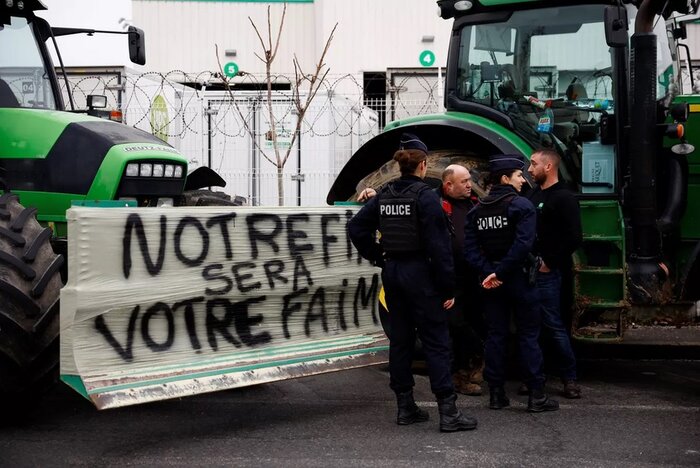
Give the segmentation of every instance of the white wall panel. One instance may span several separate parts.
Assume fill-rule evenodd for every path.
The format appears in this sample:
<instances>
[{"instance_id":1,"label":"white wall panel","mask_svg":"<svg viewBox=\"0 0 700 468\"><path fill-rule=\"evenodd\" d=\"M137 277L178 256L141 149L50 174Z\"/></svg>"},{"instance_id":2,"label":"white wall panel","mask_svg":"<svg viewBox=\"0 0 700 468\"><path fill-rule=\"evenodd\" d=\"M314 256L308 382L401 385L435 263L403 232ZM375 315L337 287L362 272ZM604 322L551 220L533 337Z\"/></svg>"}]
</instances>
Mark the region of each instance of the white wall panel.
<instances>
[{"instance_id":1,"label":"white wall panel","mask_svg":"<svg viewBox=\"0 0 700 468\"><path fill-rule=\"evenodd\" d=\"M220 47L219 55L222 62L235 61L243 71L257 73L265 71L263 65L253 54L262 50L248 19L249 15L265 31L267 6L271 7L273 22L279 19L283 7L282 3L250 2L150 0L45 0L49 10L39 13L55 26L121 30L125 20L145 29L147 42L147 70L162 72L181 70L190 73L218 70L215 43ZM292 56L297 55L306 71L311 71L333 26L338 22L338 30L326 62L335 76L351 74L361 83L363 71L381 71L393 68L419 68L418 57L421 51L428 49L436 54L438 63L445 64L452 21L441 20L436 14L436 3L430 0L316 0L311 3L289 4L286 24L274 72L289 75L293 73ZM142 70L129 62L125 37L100 35L90 38L83 36L59 38L64 59L69 66L128 66ZM566 44L541 56L533 56L533 62L544 64L555 60L562 69L594 69L604 43L599 31L586 33L585 48L578 43ZM700 24L690 23L688 27L688 43L695 59L700 57ZM237 49L238 55L234 59L223 56L225 49ZM421 42L422 36L434 36L434 43Z\"/></svg>"},{"instance_id":2,"label":"white wall panel","mask_svg":"<svg viewBox=\"0 0 700 468\"><path fill-rule=\"evenodd\" d=\"M134 22L144 29L147 35L148 69L162 72L177 69L192 73L208 70L218 70L215 44L219 45L219 55L222 65L229 61L235 61L243 72L264 73L264 65L254 54L262 55L262 47L249 21L248 16L255 22L264 38L267 39L267 3L209 2L165 1L133 1ZM292 57L295 52L305 69L312 69L314 58L314 4L289 4L277 58L273 69L273 73L288 73L293 70ZM273 26L279 23L283 5L278 3L270 4ZM237 57L224 57L225 49L236 49Z\"/></svg>"},{"instance_id":3,"label":"white wall panel","mask_svg":"<svg viewBox=\"0 0 700 468\"><path fill-rule=\"evenodd\" d=\"M370 71L379 71L394 67L420 67L418 56L424 50L429 49L436 53L438 63L445 63L451 22L439 19L435 2L423 0L355 0L342 2L338 0L317 0L313 3L289 4L286 23L275 72L288 74L292 72L292 55L296 53L306 71L311 71L333 26L338 22L338 28L326 62L334 75ZM222 62L232 60L238 63L242 70L260 73L264 71L263 65L253 54L261 48L248 19L248 15L265 31L267 5L271 7L274 23L280 16L283 6L278 3L151 1L133 0L133 20L148 33L148 69L164 72L175 68L191 72L216 69L217 65L213 45L219 43ZM227 59L223 55L225 49L236 49L239 55L234 59ZM425 36L434 36L434 43L425 43L420 41Z\"/></svg>"},{"instance_id":4,"label":"white wall panel","mask_svg":"<svg viewBox=\"0 0 700 468\"><path fill-rule=\"evenodd\" d=\"M321 23L319 34L325 38L336 22L339 23L337 35L328 62L334 73L354 73L358 71L382 71L388 68L407 67L420 67L419 56L423 50L430 49L436 54L437 63L446 64L448 44L452 23L437 17L437 4L429 0L354 0L350 1L330 0L320 0L315 3ZM428 43L421 42L422 36L434 36L434 42Z\"/></svg>"}]
</instances>

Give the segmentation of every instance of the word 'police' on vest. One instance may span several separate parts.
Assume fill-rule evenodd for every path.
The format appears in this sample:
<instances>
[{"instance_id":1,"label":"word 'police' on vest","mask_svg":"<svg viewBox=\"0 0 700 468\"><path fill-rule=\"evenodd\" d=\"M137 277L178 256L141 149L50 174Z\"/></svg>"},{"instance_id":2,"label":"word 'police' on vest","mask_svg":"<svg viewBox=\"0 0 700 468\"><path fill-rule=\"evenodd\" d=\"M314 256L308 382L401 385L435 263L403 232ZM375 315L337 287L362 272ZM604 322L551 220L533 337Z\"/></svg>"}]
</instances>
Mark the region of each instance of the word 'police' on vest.
<instances>
[{"instance_id":1,"label":"word 'police' on vest","mask_svg":"<svg viewBox=\"0 0 700 468\"><path fill-rule=\"evenodd\" d=\"M384 204L380 205L380 216L411 216L411 203L406 203L404 204Z\"/></svg>"},{"instance_id":2,"label":"word 'police' on vest","mask_svg":"<svg viewBox=\"0 0 700 468\"><path fill-rule=\"evenodd\" d=\"M479 230L487 230L500 229L504 228L508 226L508 217L500 215L495 216L477 217L477 226Z\"/></svg>"}]
</instances>

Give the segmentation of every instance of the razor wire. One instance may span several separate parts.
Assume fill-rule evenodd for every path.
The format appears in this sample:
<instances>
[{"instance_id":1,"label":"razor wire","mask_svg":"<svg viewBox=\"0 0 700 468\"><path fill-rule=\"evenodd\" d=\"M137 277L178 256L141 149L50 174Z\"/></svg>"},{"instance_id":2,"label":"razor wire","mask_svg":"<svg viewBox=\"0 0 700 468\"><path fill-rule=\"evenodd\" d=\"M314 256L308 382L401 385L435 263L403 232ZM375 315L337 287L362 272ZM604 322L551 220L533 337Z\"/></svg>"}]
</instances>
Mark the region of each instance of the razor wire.
<instances>
[{"instance_id":1,"label":"razor wire","mask_svg":"<svg viewBox=\"0 0 700 468\"><path fill-rule=\"evenodd\" d=\"M267 84L265 75L243 74L232 80L222 79L220 72L208 71L195 73L173 70L165 73L149 72L137 74L117 69L86 73L69 71L68 87L79 110L86 110L88 95L106 95L108 109L121 111L125 124L154 132L159 129L165 137L184 137L187 133L198 134L216 132L228 137L243 137L247 131L242 119L250 119L254 110L267 112ZM300 130L302 135L315 136L371 136L379 132L377 122L436 112L440 109L436 77L420 73L402 73L396 77L388 75L386 79L386 96L369 98L365 96L362 80L353 74L327 76L310 106ZM275 74L271 79L275 123L295 120L297 111L294 100L294 88L295 78L293 74ZM214 101L219 103L215 117L205 129L198 121L206 116L206 104ZM59 79L65 103L68 95L65 81ZM158 128L154 128L154 116L166 115L167 119L158 123ZM305 89L300 88L301 100L305 99Z\"/></svg>"}]
</instances>

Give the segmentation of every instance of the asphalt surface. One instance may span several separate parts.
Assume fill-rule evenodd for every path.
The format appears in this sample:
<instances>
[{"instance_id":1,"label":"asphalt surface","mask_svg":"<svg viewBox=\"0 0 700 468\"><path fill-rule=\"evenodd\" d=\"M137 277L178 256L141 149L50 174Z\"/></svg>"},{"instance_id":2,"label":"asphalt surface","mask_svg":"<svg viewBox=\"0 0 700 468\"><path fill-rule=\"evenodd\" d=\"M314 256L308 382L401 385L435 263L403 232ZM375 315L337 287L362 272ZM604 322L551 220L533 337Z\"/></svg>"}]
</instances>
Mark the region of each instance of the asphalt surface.
<instances>
[{"instance_id":1,"label":"asphalt surface","mask_svg":"<svg viewBox=\"0 0 700 468\"><path fill-rule=\"evenodd\" d=\"M37 406L37 412L19 426L0 427L0 467L48 466L245 466L380 467L461 466L507 467L531 466L626 467L700 466L700 361L589 361L581 363L583 400L562 400L560 412L533 415L525 412L526 397L515 396L516 380L508 384L513 407L498 411L487 409L487 396L459 398L459 405L480 420L476 431L441 435L437 428L437 411L425 376L417 376L416 395L420 405L427 408L432 419L425 423L401 427L394 424L395 408L384 365L120 409L99 412L86 401L61 384ZM554 394L559 383L552 381L548 388Z\"/></svg>"}]
</instances>

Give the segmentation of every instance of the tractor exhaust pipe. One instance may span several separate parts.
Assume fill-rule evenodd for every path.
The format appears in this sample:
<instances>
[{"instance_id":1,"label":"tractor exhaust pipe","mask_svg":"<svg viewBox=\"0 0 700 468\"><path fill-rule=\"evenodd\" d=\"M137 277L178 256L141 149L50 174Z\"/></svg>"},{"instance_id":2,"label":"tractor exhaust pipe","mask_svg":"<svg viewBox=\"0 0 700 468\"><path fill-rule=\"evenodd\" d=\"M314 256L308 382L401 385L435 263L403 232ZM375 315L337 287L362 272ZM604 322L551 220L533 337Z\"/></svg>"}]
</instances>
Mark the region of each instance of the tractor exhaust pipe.
<instances>
[{"instance_id":1,"label":"tractor exhaust pipe","mask_svg":"<svg viewBox=\"0 0 700 468\"><path fill-rule=\"evenodd\" d=\"M629 262L628 283L631 301L635 304L649 304L657 302L662 283L667 277L660 265L661 259L661 236L657 224L656 152L659 144L656 128L657 105L656 86L656 66L657 50L656 35L652 32L655 15L663 5L663 0L644 0L639 8L635 23L635 32L631 39L631 90L632 104L630 120L629 146L630 182L628 197L632 231L632 239Z\"/></svg>"}]
</instances>

